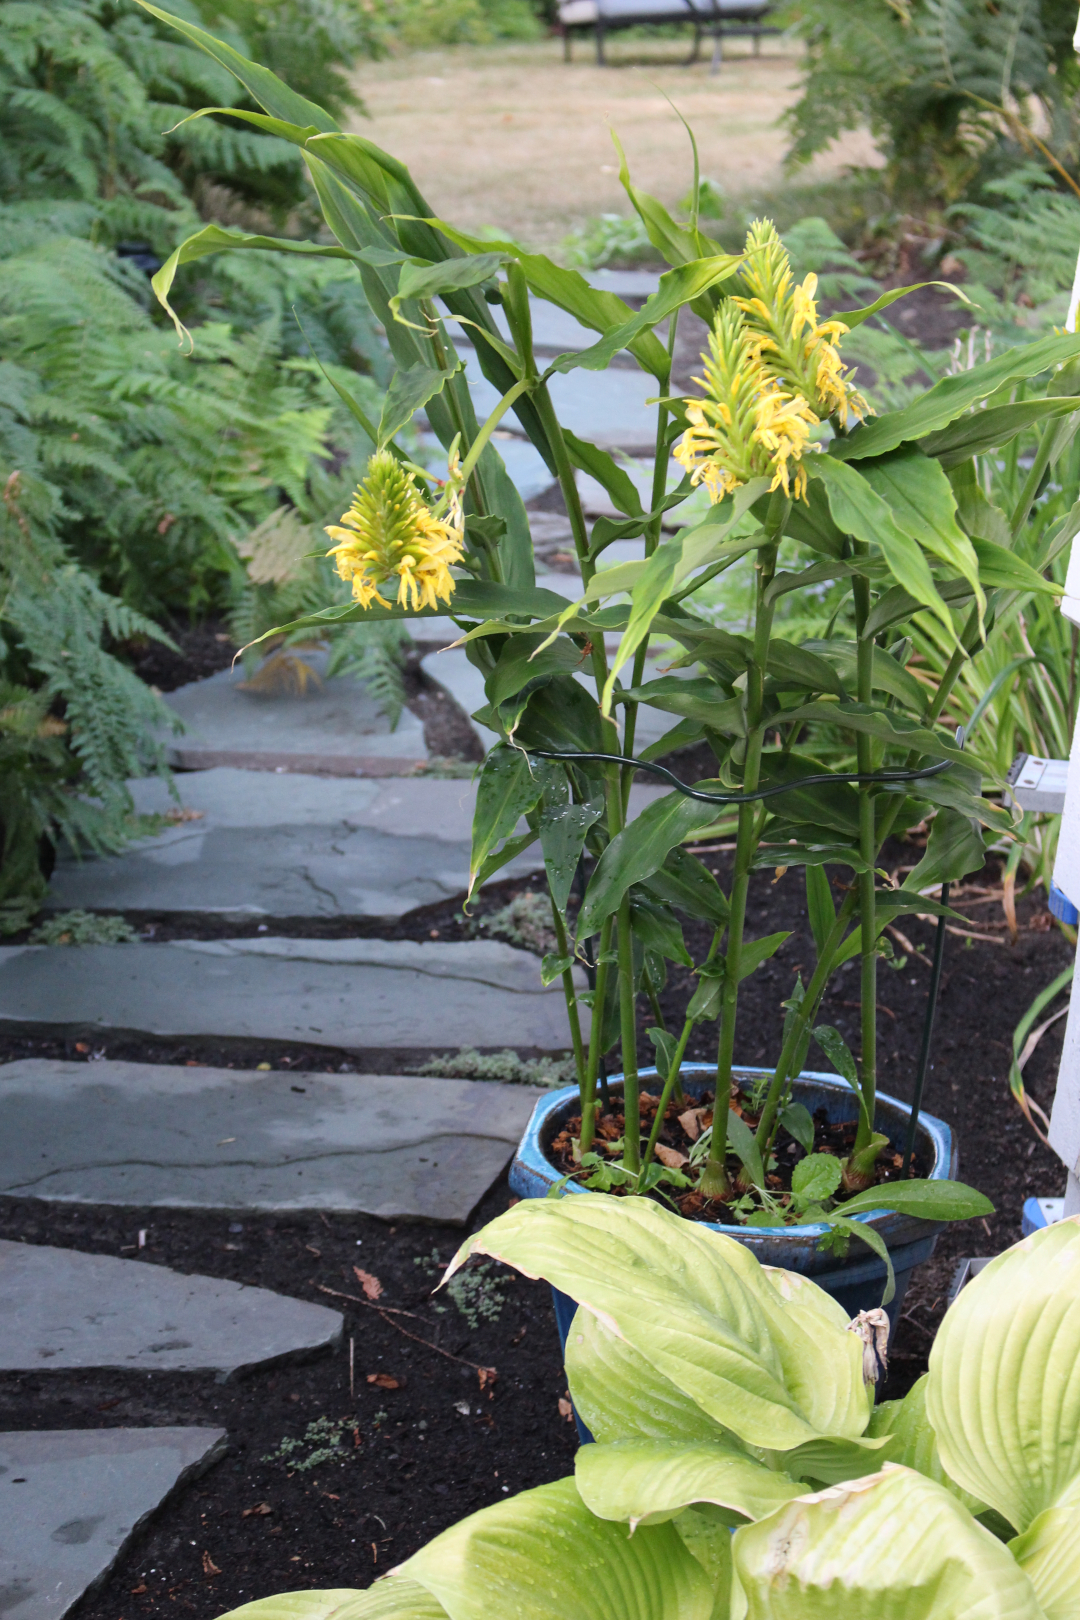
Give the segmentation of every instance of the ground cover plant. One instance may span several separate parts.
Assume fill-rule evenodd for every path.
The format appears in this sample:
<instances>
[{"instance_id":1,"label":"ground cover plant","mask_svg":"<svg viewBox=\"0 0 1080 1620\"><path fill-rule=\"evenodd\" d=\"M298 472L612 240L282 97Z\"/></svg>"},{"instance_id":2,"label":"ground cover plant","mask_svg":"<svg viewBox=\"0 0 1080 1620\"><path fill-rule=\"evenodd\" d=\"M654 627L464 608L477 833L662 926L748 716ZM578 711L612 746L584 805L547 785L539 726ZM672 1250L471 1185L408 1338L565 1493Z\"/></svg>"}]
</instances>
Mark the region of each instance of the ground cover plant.
<instances>
[{"instance_id":1,"label":"ground cover plant","mask_svg":"<svg viewBox=\"0 0 1080 1620\"><path fill-rule=\"evenodd\" d=\"M875 1192L890 1145L876 1124L877 967L884 927L907 912L947 911L923 891L982 866L984 825L1006 835L1012 823L939 720L966 662L1024 600L1056 593L1043 576L1076 527L1066 515L1024 555L1023 535L1042 473L1071 444L1077 338L1057 335L1013 350L920 393L910 404L872 419L838 352L846 331L903 296L900 288L834 322L819 321L812 276L799 285L772 225L754 224L741 254L723 254L693 219L685 230L622 173L628 194L670 271L639 313L514 244L475 240L436 217L400 164L189 24L178 28L234 70L267 112L242 115L302 148L337 244L321 251L354 263L398 363L365 479L340 523L328 527L337 568L356 600L284 627L293 633L347 620L390 620L450 609L488 688L482 718L503 736L482 770L473 845L473 885L537 840L547 867L556 948L544 962L547 980L562 979L579 1078L581 1121L575 1147L587 1186L699 1195L694 1209L770 1223L820 1216L844 1224L833 1204L961 1213L966 1192L897 1184ZM749 872L764 865L804 868L818 963L789 993L781 1059L758 1096L731 1090L740 982L774 955L783 937L744 938ZM692 967L700 980L680 1031L654 1027L662 1119L695 1024L718 1022L716 1095L738 1106L716 1108L695 1164L659 1164L642 1116L636 1054L636 1002L661 988L668 960ZM552 373L604 367L625 348L657 379L656 463L649 510L613 458L560 427L546 385ZM584 590L572 605L536 588L526 517L490 438L511 407L557 477L571 521ZM775 1182L777 1133L808 1134L793 1091L813 1040L854 1089L860 1114L845 1156L810 1154L795 1183ZM715 774L626 819L632 771L701 740L713 751ZM1039 473L1010 518L986 498L977 459L1040 425ZM741 637L694 614L693 594L745 555L755 558L754 622ZM551 299L602 336L541 371L532 354L527 295ZM854 956L860 958L861 1070L838 1032L816 1016L831 973ZM785 595L836 582L842 588L827 636L808 644L778 632L776 605ZM711 328L697 397L673 398L669 388L678 311L687 306ZM739 816L735 868L728 895L682 845L733 807ZM594 1141L601 1062L617 1040L622 1048L624 1137L598 1157ZM903 885L883 887L875 874L886 837L931 816L928 852ZM421 404L448 451L447 477L435 488L394 439ZM206 255L290 245L209 229L183 243L154 281L166 305L177 268ZM477 424L450 337L454 321L463 323L501 400L484 425ZM949 660L932 688L908 670L915 635L939 625ZM597 476L624 517L585 528L574 467ZM661 544L661 517L701 484L712 501L704 517ZM639 703L671 713L673 728L641 757L633 752ZM572 972L575 949L595 965L591 1033L585 1042ZM691 961L672 905L714 925L706 956ZM583 849L597 858L570 944L567 904ZM671 673L644 681L649 638L660 633L677 647ZM612 540L644 535L645 560L605 569L598 564ZM822 868L842 863L853 876L838 907ZM828 769L839 748L855 752L855 770ZM674 490L666 486L669 451L686 474ZM511 341L494 328L491 302L502 304ZM596 688L591 701L575 677L587 670Z\"/></svg>"}]
</instances>

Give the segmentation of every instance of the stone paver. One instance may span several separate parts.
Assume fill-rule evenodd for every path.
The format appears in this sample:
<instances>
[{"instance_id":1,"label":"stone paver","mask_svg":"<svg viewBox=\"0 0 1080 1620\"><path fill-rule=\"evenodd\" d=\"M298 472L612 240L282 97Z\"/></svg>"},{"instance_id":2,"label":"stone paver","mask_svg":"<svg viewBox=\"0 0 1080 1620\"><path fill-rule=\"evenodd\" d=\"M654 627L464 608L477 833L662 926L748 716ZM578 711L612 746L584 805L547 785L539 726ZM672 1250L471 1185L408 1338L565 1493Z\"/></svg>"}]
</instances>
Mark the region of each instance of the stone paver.
<instances>
[{"instance_id":1,"label":"stone paver","mask_svg":"<svg viewBox=\"0 0 1080 1620\"><path fill-rule=\"evenodd\" d=\"M496 941L311 940L271 938L72 947L18 946L0 948L0 1020L36 1025L114 1028L164 1035L212 1035L310 1042L355 1050L509 1046L554 1051L569 1045L561 986L541 987L539 958Z\"/></svg>"},{"instance_id":2,"label":"stone paver","mask_svg":"<svg viewBox=\"0 0 1080 1620\"><path fill-rule=\"evenodd\" d=\"M187 730L169 743L172 762L183 769L198 770L217 765L231 765L257 771L290 770L342 775L399 773L428 758L421 721L406 708L393 732L362 683L350 677L337 677L298 696L278 696L243 689L245 677L240 665L166 694L165 701L181 718Z\"/></svg>"},{"instance_id":3,"label":"stone paver","mask_svg":"<svg viewBox=\"0 0 1080 1620\"><path fill-rule=\"evenodd\" d=\"M160 1428L9 1432L0 1436L0 1613L8 1620L61 1620L83 1594L100 1582L116 1562L138 1526L184 1478L202 1472L225 1454L226 1436L222 1429L164 1427Z\"/></svg>"},{"instance_id":4,"label":"stone paver","mask_svg":"<svg viewBox=\"0 0 1080 1620\"><path fill-rule=\"evenodd\" d=\"M226 1280L182 1275L165 1267L121 1258L24 1243L0 1242L0 1371L18 1371L105 1367L216 1372L221 1378L261 1363L329 1348L339 1341L344 1323L339 1311Z\"/></svg>"},{"instance_id":5,"label":"stone paver","mask_svg":"<svg viewBox=\"0 0 1080 1620\"><path fill-rule=\"evenodd\" d=\"M351 779L257 772L220 766L176 778L183 806L202 814L133 845L119 855L60 859L53 876L48 902L51 909L69 908L217 912L285 917L399 916L415 907L444 901L467 890L475 781L428 778ZM164 782L154 778L129 783L138 812L163 814L176 807ZM497 878L528 874L541 863L535 847L500 869Z\"/></svg>"},{"instance_id":6,"label":"stone paver","mask_svg":"<svg viewBox=\"0 0 1080 1620\"><path fill-rule=\"evenodd\" d=\"M241 1071L129 1063L105 1059L92 1064L30 1058L0 1067L0 1192L59 1201L240 1210L322 1209L463 1223L508 1162L532 1111L537 1093L532 1088L471 1081L393 1076ZM172 1274L143 1266L136 1275L148 1290ZM275 1300L261 1290L236 1290L248 1299ZM223 1297L221 1312L235 1308ZM194 1330L174 1335L194 1339Z\"/></svg>"},{"instance_id":7,"label":"stone paver","mask_svg":"<svg viewBox=\"0 0 1080 1620\"><path fill-rule=\"evenodd\" d=\"M649 451L655 442L656 411L644 402L657 396L656 380L640 369L619 366L598 373L582 369L552 377L549 386L552 402L562 425L574 433L606 448L617 448L627 453ZM484 378L474 352L463 348L462 353L477 415L481 421L493 410L500 397L496 389Z\"/></svg>"}]
</instances>

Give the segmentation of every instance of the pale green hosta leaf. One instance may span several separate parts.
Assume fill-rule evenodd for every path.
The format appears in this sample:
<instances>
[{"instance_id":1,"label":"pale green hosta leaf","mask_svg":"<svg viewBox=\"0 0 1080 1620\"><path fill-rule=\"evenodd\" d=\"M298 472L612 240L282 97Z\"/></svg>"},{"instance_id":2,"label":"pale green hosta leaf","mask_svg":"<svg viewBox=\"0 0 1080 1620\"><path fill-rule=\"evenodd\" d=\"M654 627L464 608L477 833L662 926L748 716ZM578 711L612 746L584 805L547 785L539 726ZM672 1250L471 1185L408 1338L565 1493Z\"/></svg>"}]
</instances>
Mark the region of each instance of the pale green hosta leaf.
<instances>
[{"instance_id":1,"label":"pale green hosta leaf","mask_svg":"<svg viewBox=\"0 0 1080 1620\"><path fill-rule=\"evenodd\" d=\"M729 1620L731 1595L732 1567L731 1534L724 1515L717 1510L706 1507L701 1509L686 1509L674 1522L674 1526L685 1545L703 1567L714 1592L713 1620Z\"/></svg>"},{"instance_id":2,"label":"pale green hosta leaf","mask_svg":"<svg viewBox=\"0 0 1080 1620\"><path fill-rule=\"evenodd\" d=\"M524 1201L466 1241L449 1269L448 1276L473 1252L489 1253L531 1276L541 1276L582 1304L720 1424L752 1443L786 1451L825 1432L857 1436L866 1426L868 1407L861 1377L861 1348L853 1336L809 1313L789 1309L748 1249L722 1235L702 1230L650 1202L581 1195L556 1201Z\"/></svg>"},{"instance_id":3,"label":"pale green hosta leaf","mask_svg":"<svg viewBox=\"0 0 1080 1620\"><path fill-rule=\"evenodd\" d=\"M338 1616L355 1601L364 1599L367 1594L356 1589L323 1589L306 1591L282 1593L247 1603L227 1612L220 1620L330 1620L330 1615ZM425 1614L417 1620L429 1620ZM439 1620L433 1613L430 1620ZM370 1620L376 1620L373 1613Z\"/></svg>"},{"instance_id":4,"label":"pale green hosta leaf","mask_svg":"<svg viewBox=\"0 0 1080 1620\"><path fill-rule=\"evenodd\" d=\"M878 1403L873 1409L867 1431L868 1436L890 1441L883 1454L888 1460L913 1469L949 1489L974 1516L986 1510L986 1504L977 1496L964 1490L949 1478L942 1464L935 1434L926 1412L927 1375L922 1375L903 1399Z\"/></svg>"},{"instance_id":5,"label":"pale green hosta leaf","mask_svg":"<svg viewBox=\"0 0 1080 1620\"><path fill-rule=\"evenodd\" d=\"M572 1478L528 1491L475 1513L438 1536L400 1567L400 1573L420 1582L455 1620L491 1620L494 1615L520 1620L711 1620L714 1594L703 1569L670 1524L641 1528L632 1537L626 1526L594 1517L582 1503Z\"/></svg>"},{"instance_id":6,"label":"pale green hosta leaf","mask_svg":"<svg viewBox=\"0 0 1080 1620\"><path fill-rule=\"evenodd\" d=\"M753 1458L734 1441L718 1439L709 1442L685 1443L639 1440L581 1446L575 1460L577 1486L583 1501L599 1518L626 1521L632 1526L665 1522L687 1507L707 1502L748 1520L763 1517L801 1493L804 1487Z\"/></svg>"},{"instance_id":7,"label":"pale green hosta leaf","mask_svg":"<svg viewBox=\"0 0 1080 1620\"><path fill-rule=\"evenodd\" d=\"M736 1620L997 1620L1043 1620L1033 1586L1007 1550L942 1487L911 1470L887 1463L881 1473L795 1500L766 1519L737 1530L732 1544L738 1592L731 1611Z\"/></svg>"},{"instance_id":8,"label":"pale green hosta leaf","mask_svg":"<svg viewBox=\"0 0 1080 1620\"><path fill-rule=\"evenodd\" d=\"M392 1574L376 1582L364 1592L357 1593L325 1620L447 1620L446 1609L419 1583L407 1577ZM277 1620L276 1616L252 1617L252 1620ZM308 1620L308 1616L298 1615L295 1620ZM323 1616L311 1616L309 1620L323 1620ZM291 1616L283 1616L281 1620L293 1620Z\"/></svg>"},{"instance_id":9,"label":"pale green hosta leaf","mask_svg":"<svg viewBox=\"0 0 1080 1620\"><path fill-rule=\"evenodd\" d=\"M1039 1230L992 1261L963 1290L946 1315L931 1351L926 1409L938 1439L942 1462L951 1477L987 1502L1021 1532L1080 1474L1080 1217L1073 1217Z\"/></svg>"},{"instance_id":10,"label":"pale green hosta leaf","mask_svg":"<svg viewBox=\"0 0 1080 1620\"><path fill-rule=\"evenodd\" d=\"M1080 1478L1072 1481L1055 1504L1038 1515L1026 1531L1007 1545L1016 1561L1029 1577L1048 1620L1074 1620L1080 1612Z\"/></svg>"},{"instance_id":11,"label":"pale green hosta leaf","mask_svg":"<svg viewBox=\"0 0 1080 1620\"><path fill-rule=\"evenodd\" d=\"M579 1413L598 1443L633 1438L680 1441L713 1440L727 1432L640 1354L588 1310L576 1311L565 1347L565 1366L570 1392Z\"/></svg>"}]
</instances>

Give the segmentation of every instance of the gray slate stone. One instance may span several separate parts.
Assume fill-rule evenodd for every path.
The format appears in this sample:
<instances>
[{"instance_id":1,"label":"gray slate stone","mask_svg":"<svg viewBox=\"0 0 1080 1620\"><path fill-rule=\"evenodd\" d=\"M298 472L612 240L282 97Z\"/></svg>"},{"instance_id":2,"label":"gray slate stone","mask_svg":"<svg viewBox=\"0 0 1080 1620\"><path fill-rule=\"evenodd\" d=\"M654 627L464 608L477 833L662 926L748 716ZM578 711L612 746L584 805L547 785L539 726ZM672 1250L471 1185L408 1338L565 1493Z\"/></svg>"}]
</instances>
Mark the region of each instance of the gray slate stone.
<instances>
[{"instance_id":1,"label":"gray slate stone","mask_svg":"<svg viewBox=\"0 0 1080 1620\"><path fill-rule=\"evenodd\" d=\"M83 1594L102 1582L141 1523L184 1478L205 1471L225 1453L226 1435L220 1428L164 1428L10 1432L0 1436L0 1612L6 1620L61 1620Z\"/></svg>"},{"instance_id":2,"label":"gray slate stone","mask_svg":"<svg viewBox=\"0 0 1080 1620\"><path fill-rule=\"evenodd\" d=\"M304 1041L357 1050L511 1046L554 1051L569 1045L562 986L541 987L539 959L495 940L444 942L269 938L72 947L20 946L0 948L0 1020L32 1024L92 1026L168 1035L214 1035Z\"/></svg>"},{"instance_id":3,"label":"gray slate stone","mask_svg":"<svg viewBox=\"0 0 1080 1620\"><path fill-rule=\"evenodd\" d=\"M583 438L607 448L617 448L627 453L650 451L655 442L656 409L645 404L646 399L657 397L656 381L640 369L619 366L598 373L584 369L553 375L548 384L556 414L563 426ZM461 350L477 415L482 421L499 402L500 394L483 376L474 352Z\"/></svg>"},{"instance_id":4,"label":"gray slate stone","mask_svg":"<svg viewBox=\"0 0 1080 1620\"><path fill-rule=\"evenodd\" d=\"M283 1357L308 1354L333 1346L340 1338L344 1321L338 1311L255 1287L199 1276L183 1276L163 1266L46 1246L0 1241L0 1371L19 1371L103 1367L216 1372L221 1377Z\"/></svg>"},{"instance_id":5,"label":"gray slate stone","mask_svg":"<svg viewBox=\"0 0 1080 1620\"><path fill-rule=\"evenodd\" d=\"M530 1116L537 1093L531 1088L470 1081L392 1076L238 1071L103 1061L91 1064L30 1058L0 1067L0 1191L56 1201L245 1210L323 1209L463 1224L508 1161ZM142 1268L139 1279L160 1277L156 1268ZM247 1297L273 1298L258 1290L242 1290Z\"/></svg>"},{"instance_id":6,"label":"gray slate stone","mask_svg":"<svg viewBox=\"0 0 1080 1620\"><path fill-rule=\"evenodd\" d=\"M399 916L417 906L441 902L467 890L472 818L477 791L475 781L428 778L349 779L246 771L228 766L179 776L176 785L185 807L202 814L133 845L119 855L61 858L53 875L48 903L52 910L69 908L217 912L274 916ZM164 813L175 807L165 783L155 778L128 783L140 813ZM499 869L496 880L529 873L542 863L536 847Z\"/></svg>"},{"instance_id":7,"label":"gray slate stone","mask_svg":"<svg viewBox=\"0 0 1080 1620\"><path fill-rule=\"evenodd\" d=\"M293 770L343 775L386 774L389 770L404 771L428 758L421 721L406 708L393 732L363 684L349 677L337 677L301 696L274 696L243 690L244 672L239 665L166 694L165 701L181 718L187 731L169 745L172 763L189 771L230 764L251 770Z\"/></svg>"}]
</instances>

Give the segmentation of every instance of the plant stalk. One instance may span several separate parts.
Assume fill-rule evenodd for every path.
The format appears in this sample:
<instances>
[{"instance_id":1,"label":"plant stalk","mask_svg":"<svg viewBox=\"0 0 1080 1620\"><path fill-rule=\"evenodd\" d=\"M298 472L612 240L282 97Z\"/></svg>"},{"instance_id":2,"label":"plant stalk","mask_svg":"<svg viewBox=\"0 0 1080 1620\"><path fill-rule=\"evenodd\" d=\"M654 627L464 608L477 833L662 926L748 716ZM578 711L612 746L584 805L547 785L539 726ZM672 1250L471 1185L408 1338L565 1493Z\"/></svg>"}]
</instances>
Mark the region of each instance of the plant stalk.
<instances>
[{"instance_id":1,"label":"plant stalk","mask_svg":"<svg viewBox=\"0 0 1080 1620\"><path fill-rule=\"evenodd\" d=\"M629 892L625 892L621 900L618 913L618 960L621 1044L623 1073L624 1133L623 1162L627 1171L638 1173L640 1167L640 1110L637 1056L636 1003L634 984L633 942L630 918Z\"/></svg>"},{"instance_id":2,"label":"plant stalk","mask_svg":"<svg viewBox=\"0 0 1080 1620\"><path fill-rule=\"evenodd\" d=\"M568 1017L582 1109L584 1114L586 1076L586 1062L580 1023L576 989L573 977L573 968L569 967L563 971L561 976ZM564 958L570 954L566 928L553 897L549 895L557 953Z\"/></svg>"},{"instance_id":3,"label":"plant stalk","mask_svg":"<svg viewBox=\"0 0 1080 1620\"><path fill-rule=\"evenodd\" d=\"M705 1197L726 1198L731 1191L726 1169L728 1103L730 1098L743 938L751 865L763 818L756 804L740 804L738 811L738 829L729 913L727 945L719 1027L715 1109L710 1150L699 1187ZM754 791L760 784L760 767L765 732L761 724L766 674L774 610L767 593L774 574L783 524L772 542L762 547L758 558L755 627L752 661L748 669L746 714L747 734L743 776L743 791Z\"/></svg>"},{"instance_id":4,"label":"plant stalk","mask_svg":"<svg viewBox=\"0 0 1080 1620\"><path fill-rule=\"evenodd\" d=\"M877 853L875 796L871 783L857 785L859 808L859 845L863 868L857 875L861 934L860 981L862 1062L861 1087L864 1104L860 1114L854 1150L856 1155L870 1145L876 1101L877 959L875 872ZM857 639L857 696L860 704L872 704L874 642L863 633L870 610L870 584L861 574L852 577ZM874 768L872 739L867 733L856 733L857 770L868 773ZM865 543L855 542L857 556L869 550Z\"/></svg>"},{"instance_id":5,"label":"plant stalk","mask_svg":"<svg viewBox=\"0 0 1080 1620\"><path fill-rule=\"evenodd\" d=\"M678 1083L681 1065L690 1033L694 1022L688 1018L684 1024L668 1075L665 1081L648 1141L642 1160L642 1170L647 1168L653 1157L667 1107Z\"/></svg>"},{"instance_id":6,"label":"plant stalk","mask_svg":"<svg viewBox=\"0 0 1080 1620\"><path fill-rule=\"evenodd\" d=\"M593 995L592 1019L584 1091L582 1098L582 1117L580 1148L583 1153L591 1148L595 1132L596 1088L602 1053L601 1046L610 962L611 937L615 917L609 916L601 926L597 959L596 977Z\"/></svg>"}]
</instances>

